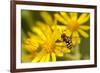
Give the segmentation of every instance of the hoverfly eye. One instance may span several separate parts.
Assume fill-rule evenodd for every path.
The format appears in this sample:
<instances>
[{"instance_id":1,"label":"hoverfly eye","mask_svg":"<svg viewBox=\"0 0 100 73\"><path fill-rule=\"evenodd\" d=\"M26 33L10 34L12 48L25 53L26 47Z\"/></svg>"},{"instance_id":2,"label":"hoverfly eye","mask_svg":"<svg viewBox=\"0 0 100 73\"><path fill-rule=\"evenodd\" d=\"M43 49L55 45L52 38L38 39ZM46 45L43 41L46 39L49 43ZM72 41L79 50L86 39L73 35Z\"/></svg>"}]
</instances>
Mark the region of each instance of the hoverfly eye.
<instances>
[{"instance_id":1,"label":"hoverfly eye","mask_svg":"<svg viewBox=\"0 0 100 73\"><path fill-rule=\"evenodd\" d=\"M64 34L62 34L61 37L62 38L66 37L66 35Z\"/></svg>"}]
</instances>

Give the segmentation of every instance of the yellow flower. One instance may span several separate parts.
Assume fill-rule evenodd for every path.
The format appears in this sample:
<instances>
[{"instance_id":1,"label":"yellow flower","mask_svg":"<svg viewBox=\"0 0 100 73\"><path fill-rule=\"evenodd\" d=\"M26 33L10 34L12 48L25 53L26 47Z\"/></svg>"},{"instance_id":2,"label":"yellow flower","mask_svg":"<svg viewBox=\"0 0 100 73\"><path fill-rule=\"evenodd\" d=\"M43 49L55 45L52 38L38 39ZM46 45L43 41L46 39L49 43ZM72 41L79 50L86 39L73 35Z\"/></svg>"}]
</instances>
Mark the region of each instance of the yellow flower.
<instances>
[{"instance_id":1,"label":"yellow flower","mask_svg":"<svg viewBox=\"0 0 100 73\"><path fill-rule=\"evenodd\" d=\"M57 42L58 38L59 40L60 34L59 29L55 28L57 29L53 30L52 31L51 27L46 24L45 24L41 22L37 22L37 26L34 26L32 29L34 33L29 33L30 37L30 38L27 39L29 40L25 40L26 44L24 43L23 45L25 49L26 47L29 51L34 52L32 54L33 56L35 52L35 57L32 57L34 58L30 61L33 62L45 62L52 61L56 61L57 57L63 57L64 55L64 53L69 53L70 51L70 49L66 48L66 43L62 42Z\"/></svg>"},{"instance_id":2,"label":"yellow flower","mask_svg":"<svg viewBox=\"0 0 100 73\"><path fill-rule=\"evenodd\" d=\"M79 34L85 38L88 38L89 36L85 31L89 30L89 26L87 25L90 25L85 23L88 22L90 17L91 16L87 13L83 13L79 14L76 12L68 12L70 13L64 12L60 12L59 14L57 13L53 16L55 16L55 20L61 23L61 25L57 24L57 26L60 30L61 32L66 34L67 36L71 36L72 34L72 40L73 44L78 43L80 43L80 39Z\"/></svg>"}]
</instances>

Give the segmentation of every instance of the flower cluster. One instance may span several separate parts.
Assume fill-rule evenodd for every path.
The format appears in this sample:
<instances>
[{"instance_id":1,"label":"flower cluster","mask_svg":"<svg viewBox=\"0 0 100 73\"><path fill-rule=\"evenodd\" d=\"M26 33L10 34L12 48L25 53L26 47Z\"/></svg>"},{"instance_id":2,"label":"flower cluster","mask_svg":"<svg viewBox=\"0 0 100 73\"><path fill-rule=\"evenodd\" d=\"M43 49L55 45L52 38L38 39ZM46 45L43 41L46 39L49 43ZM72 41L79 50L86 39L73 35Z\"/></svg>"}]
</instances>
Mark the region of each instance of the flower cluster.
<instances>
[{"instance_id":1,"label":"flower cluster","mask_svg":"<svg viewBox=\"0 0 100 73\"><path fill-rule=\"evenodd\" d=\"M62 58L66 55L64 54L69 54L71 51L71 49L67 47L69 46L67 45L68 43L70 47L71 45L73 50L74 48L74 46L79 45L81 41L81 38L79 37L83 36L84 38L88 38L89 36L85 31L89 30L89 28L88 24L84 24L89 20L90 17L88 13L84 13L70 12L59 12L54 14L53 17L47 12L40 12L41 18L43 19L42 21L38 20L36 23L36 26L32 26L32 32L34 33L28 32L29 37L25 39L23 43L22 44L22 48L29 53L28 55L24 54L22 54L22 62L42 62L57 61L59 57L60 58ZM65 42L63 39L65 38L60 37L64 34L66 39ZM71 39L67 39L68 36ZM69 44L72 43L72 45Z\"/></svg>"}]
</instances>

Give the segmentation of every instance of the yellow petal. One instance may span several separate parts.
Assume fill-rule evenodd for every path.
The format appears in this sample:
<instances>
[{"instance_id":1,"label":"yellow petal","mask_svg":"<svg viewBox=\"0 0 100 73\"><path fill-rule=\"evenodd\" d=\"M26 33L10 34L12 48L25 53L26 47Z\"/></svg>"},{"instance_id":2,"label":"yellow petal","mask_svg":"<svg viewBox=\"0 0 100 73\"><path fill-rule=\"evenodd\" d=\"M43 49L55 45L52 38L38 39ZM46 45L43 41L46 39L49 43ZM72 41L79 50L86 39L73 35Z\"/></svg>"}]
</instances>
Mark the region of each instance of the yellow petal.
<instances>
[{"instance_id":1,"label":"yellow petal","mask_svg":"<svg viewBox=\"0 0 100 73\"><path fill-rule=\"evenodd\" d=\"M32 52L36 50L39 46L38 42L34 41L30 38L25 40L24 41L22 45L23 48L27 49L27 50Z\"/></svg>"},{"instance_id":2,"label":"yellow petal","mask_svg":"<svg viewBox=\"0 0 100 73\"><path fill-rule=\"evenodd\" d=\"M60 38L60 33L59 29L55 29L52 35L52 41L54 42L58 39Z\"/></svg>"},{"instance_id":3,"label":"yellow petal","mask_svg":"<svg viewBox=\"0 0 100 73\"><path fill-rule=\"evenodd\" d=\"M52 25L53 20L52 19L51 15L47 12L41 12L40 14L45 22L50 25Z\"/></svg>"},{"instance_id":4,"label":"yellow petal","mask_svg":"<svg viewBox=\"0 0 100 73\"><path fill-rule=\"evenodd\" d=\"M73 31L72 40L73 45L80 44L80 38L78 32L75 31L74 33Z\"/></svg>"},{"instance_id":5,"label":"yellow petal","mask_svg":"<svg viewBox=\"0 0 100 73\"><path fill-rule=\"evenodd\" d=\"M53 26L52 29L54 30L59 29L59 34L64 34L62 33L66 30L66 26L60 25L56 25L58 26ZM60 36L59 41L61 38Z\"/></svg>"},{"instance_id":6,"label":"yellow petal","mask_svg":"<svg viewBox=\"0 0 100 73\"><path fill-rule=\"evenodd\" d=\"M48 62L50 60L50 56L49 52L46 56L45 62Z\"/></svg>"},{"instance_id":7,"label":"yellow petal","mask_svg":"<svg viewBox=\"0 0 100 73\"><path fill-rule=\"evenodd\" d=\"M80 24L83 24L89 20L90 16L90 15L86 13L82 13L84 14L81 14L77 22Z\"/></svg>"},{"instance_id":8,"label":"yellow petal","mask_svg":"<svg viewBox=\"0 0 100 73\"><path fill-rule=\"evenodd\" d=\"M35 57L32 61L32 62L36 62L40 61L40 60L42 57L42 55L39 55Z\"/></svg>"},{"instance_id":9,"label":"yellow petal","mask_svg":"<svg viewBox=\"0 0 100 73\"><path fill-rule=\"evenodd\" d=\"M80 37L75 37L77 38L72 38L72 42L74 46L78 44L80 44L80 40L81 42Z\"/></svg>"},{"instance_id":10,"label":"yellow petal","mask_svg":"<svg viewBox=\"0 0 100 73\"><path fill-rule=\"evenodd\" d=\"M70 18L66 12L60 12L60 13L64 19L68 22L70 22L71 19Z\"/></svg>"},{"instance_id":11,"label":"yellow petal","mask_svg":"<svg viewBox=\"0 0 100 73\"><path fill-rule=\"evenodd\" d=\"M61 25L57 25L57 28L61 31L62 31L66 30L66 26Z\"/></svg>"},{"instance_id":12,"label":"yellow petal","mask_svg":"<svg viewBox=\"0 0 100 73\"><path fill-rule=\"evenodd\" d=\"M37 22L38 27L39 27L44 34L46 38L46 39L50 39L52 37L50 37L52 34L51 27L48 25L44 24L41 22Z\"/></svg>"},{"instance_id":13,"label":"yellow petal","mask_svg":"<svg viewBox=\"0 0 100 73\"><path fill-rule=\"evenodd\" d=\"M55 48L55 52L58 57L62 57L63 55L63 54L60 50L56 49Z\"/></svg>"},{"instance_id":14,"label":"yellow petal","mask_svg":"<svg viewBox=\"0 0 100 73\"><path fill-rule=\"evenodd\" d=\"M89 26L83 25L79 27L81 28L79 29L88 30L91 28Z\"/></svg>"},{"instance_id":15,"label":"yellow petal","mask_svg":"<svg viewBox=\"0 0 100 73\"><path fill-rule=\"evenodd\" d=\"M57 45L55 46L61 47L62 45L62 47L66 45L66 43L64 42L60 42L55 44Z\"/></svg>"},{"instance_id":16,"label":"yellow petal","mask_svg":"<svg viewBox=\"0 0 100 73\"><path fill-rule=\"evenodd\" d=\"M46 25L45 26L45 32L44 30L46 37L47 35L48 39L51 39L52 31L50 26Z\"/></svg>"},{"instance_id":17,"label":"yellow petal","mask_svg":"<svg viewBox=\"0 0 100 73\"><path fill-rule=\"evenodd\" d=\"M66 47L63 47L62 50L64 53L70 53L72 51Z\"/></svg>"},{"instance_id":18,"label":"yellow petal","mask_svg":"<svg viewBox=\"0 0 100 73\"><path fill-rule=\"evenodd\" d=\"M36 57L31 61L33 62L39 62L44 55L45 55L45 51L44 50L40 50L42 51L38 53Z\"/></svg>"},{"instance_id":19,"label":"yellow petal","mask_svg":"<svg viewBox=\"0 0 100 73\"><path fill-rule=\"evenodd\" d=\"M55 15L55 19L63 24L65 24L66 26L67 22L63 17L60 16L62 15L56 14Z\"/></svg>"},{"instance_id":20,"label":"yellow petal","mask_svg":"<svg viewBox=\"0 0 100 73\"><path fill-rule=\"evenodd\" d=\"M83 37L88 38L89 36L87 33L80 29L78 31Z\"/></svg>"},{"instance_id":21,"label":"yellow petal","mask_svg":"<svg viewBox=\"0 0 100 73\"><path fill-rule=\"evenodd\" d=\"M72 12L70 13L69 13L72 20L72 21L76 21L78 16L76 12Z\"/></svg>"},{"instance_id":22,"label":"yellow petal","mask_svg":"<svg viewBox=\"0 0 100 73\"><path fill-rule=\"evenodd\" d=\"M72 40L73 46L74 46L81 43L79 42L81 41L80 38L75 38L73 39Z\"/></svg>"},{"instance_id":23,"label":"yellow petal","mask_svg":"<svg viewBox=\"0 0 100 73\"><path fill-rule=\"evenodd\" d=\"M47 54L43 54L45 55L41 58L40 62L45 62L45 61Z\"/></svg>"},{"instance_id":24,"label":"yellow petal","mask_svg":"<svg viewBox=\"0 0 100 73\"><path fill-rule=\"evenodd\" d=\"M51 55L52 61L55 62L56 61L56 57L55 53L52 52Z\"/></svg>"},{"instance_id":25,"label":"yellow petal","mask_svg":"<svg viewBox=\"0 0 100 73\"><path fill-rule=\"evenodd\" d=\"M63 33L67 34L65 35L70 37L72 33L73 32L68 29Z\"/></svg>"},{"instance_id":26,"label":"yellow petal","mask_svg":"<svg viewBox=\"0 0 100 73\"><path fill-rule=\"evenodd\" d=\"M28 33L30 37L30 40L34 42L41 43L43 43L43 41L39 36L29 33Z\"/></svg>"},{"instance_id":27,"label":"yellow petal","mask_svg":"<svg viewBox=\"0 0 100 73\"><path fill-rule=\"evenodd\" d=\"M79 37L79 35L77 31L75 31L74 33L73 31L72 37L74 38Z\"/></svg>"},{"instance_id":28,"label":"yellow petal","mask_svg":"<svg viewBox=\"0 0 100 73\"><path fill-rule=\"evenodd\" d=\"M34 32L43 40L47 39L46 38L41 30L37 27L33 27L32 31L33 29L33 33Z\"/></svg>"},{"instance_id":29,"label":"yellow petal","mask_svg":"<svg viewBox=\"0 0 100 73\"><path fill-rule=\"evenodd\" d=\"M22 44L22 48L23 48L27 51L32 53L33 52L37 50L39 46L38 44Z\"/></svg>"}]
</instances>

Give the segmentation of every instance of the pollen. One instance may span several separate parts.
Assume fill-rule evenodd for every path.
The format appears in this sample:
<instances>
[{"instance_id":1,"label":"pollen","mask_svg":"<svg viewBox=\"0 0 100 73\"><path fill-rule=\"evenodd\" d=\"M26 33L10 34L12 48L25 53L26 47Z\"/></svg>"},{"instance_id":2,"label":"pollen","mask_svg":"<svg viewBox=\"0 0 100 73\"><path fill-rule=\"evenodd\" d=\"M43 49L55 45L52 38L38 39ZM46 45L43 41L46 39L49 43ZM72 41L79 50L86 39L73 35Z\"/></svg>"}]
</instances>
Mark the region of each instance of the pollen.
<instances>
[{"instance_id":1,"label":"pollen","mask_svg":"<svg viewBox=\"0 0 100 73\"><path fill-rule=\"evenodd\" d=\"M47 42L49 41L45 42L42 44L42 48L45 50L49 53L53 52L54 50L53 49L55 46L56 45L51 42Z\"/></svg>"},{"instance_id":2,"label":"pollen","mask_svg":"<svg viewBox=\"0 0 100 73\"><path fill-rule=\"evenodd\" d=\"M68 26L68 28L72 31L77 31L78 27L79 29L79 24L75 21L71 22Z\"/></svg>"}]
</instances>

